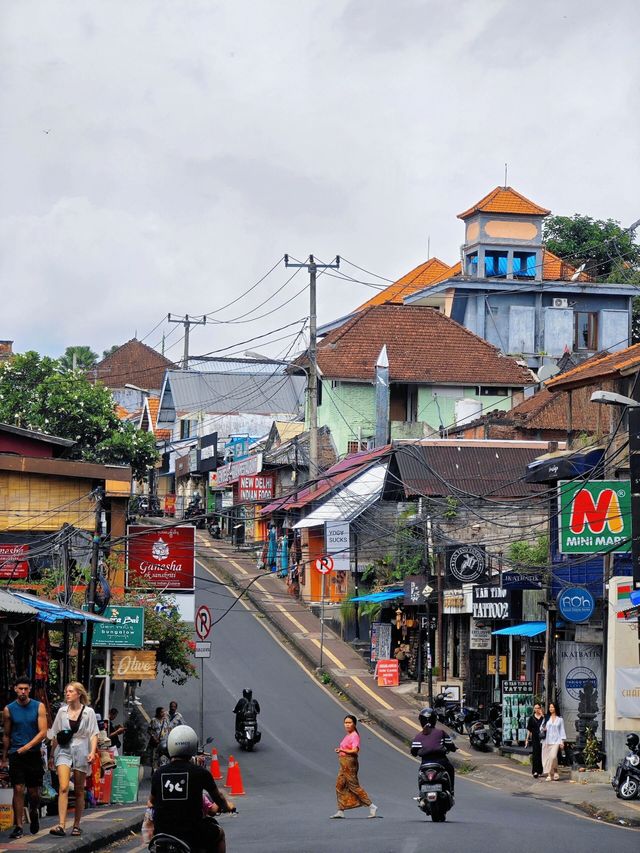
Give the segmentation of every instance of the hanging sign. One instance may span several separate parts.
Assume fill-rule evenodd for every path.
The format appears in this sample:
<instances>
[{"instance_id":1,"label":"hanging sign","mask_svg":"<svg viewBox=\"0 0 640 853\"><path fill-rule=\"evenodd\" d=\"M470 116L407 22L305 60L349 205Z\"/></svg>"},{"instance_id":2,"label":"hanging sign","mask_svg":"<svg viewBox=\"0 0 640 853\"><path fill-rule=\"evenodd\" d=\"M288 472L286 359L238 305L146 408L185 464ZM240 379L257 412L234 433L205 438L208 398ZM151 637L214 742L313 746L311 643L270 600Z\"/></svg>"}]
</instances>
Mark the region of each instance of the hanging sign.
<instances>
[{"instance_id":1,"label":"hanging sign","mask_svg":"<svg viewBox=\"0 0 640 853\"><path fill-rule=\"evenodd\" d=\"M502 587L488 586L474 586L472 590L472 596L473 618L483 621L490 620L506 620L511 618L511 607L510 592Z\"/></svg>"},{"instance_id":2,"label":"hanging sign","mask_svg":"<svg viewBox=\"0 0 640 853\"><path fill-rule=\"evenodd\" d=\"M114 651L112 658L112 680L119 680L132 681L141 680L154 680L157 676L157 657L155 651Z\"/></svg>"},{"instance_id":3,"label":"hanging sign","mask_svg":"<svg viewBox=\"0 0 640 853\"><path fill-rule=\"evenodd\" d=\"M413 575L404 577L404 604L417 606L426 604L429 597L434 590L428 583L426 575Z\"/></svg>"},{"instance_id":4,"label":"hanging sign","mask_svg":"<svg viewBox=\"0 0 640 853\"><path fill-rule=\"evenodd\" d=\"M636 718L640 718L640 667L636 666L637 667L615 668L615 699L616 715L619 717Z\"/></svg>"},{"instance_id":5,"label":"hanging sign","mask_svg":"<svg viewBox=\"0 0 640 853\"><path fill-rule=\"evenodd\" d=\"M466 545L446 547L445 555L446 575L449 586L460 586L464 583L475 583L486 575L486 555L484 546Z\"/></svg>"},{"instance_id":6,"label":"hanging sign","mask_svg":"<svg viewBox=\"0 0 640 853\"><path fill-rule=\"evenodd\" d=\"M631 501L630 482L618 480L601 480L582 484L564 481L558 484L559 518L559 551L566 554L589 554L603 551L628 552L631 548Z\"/></svg>"},{"instance_id":7,"label":"hanging sign","mask_svg":"<svg viewBox=\"0 0 640 853\"><path fill-rule=\"evenodd\" d=\"M558 596L557 601L558 609L563 618L572 622L579 623L587 621L593 613L595 608L595 602L593 597L587 589L582 587L574 587L563 590Z\"/></svg>"},{"instance_id":8,"label":"hanging sign","mask_svg":"<svg viewBox=\"0 0 640 853\"><path fill-rule=\"evenodd\" d=\"M17 579L27 579L29 571L28 554L30 545L24 544L2 543L0 546L0 579L10 580Z\"/></svg>"},{"instance_id":9,"label":"hanging sign","mask_svg":"<svg viewBox=\"0 0 640 853\"><path fill-rule=\"evenodd\" d=\"M104 614L105 618L110 619L112 623L95 623L93 631L93 647L142 649L144 642L144 608L129 606L108 606Z\"/></svg>"},{"instance_id":10,"label":"hanging sign","mask_svg":"<svg viewBox=\"0 0 640 853\"><path fill-rule=\"evenodd\" d=\"M338 571L349 571L351 567L350 562L350 532L349 523L344 521L325 521L325 543L326 553L332 557L335 569Z\"/></svg>"},{"instance_id":11,"label":"hanging sign","mask_svg":"<svg viewBox=\"0 0 640 853\"><path fill-rule=\"evenodd\" d=\"M479 625L477 621L471 617L470 622L470 639L469 648L473 650L490 650L492 647L492 638L491 627L486 625Z\"/></svg>"},{"instance_id":12,"label":"hanging sign","mask_svg":"<svg viewBox=\"0 0 640 853\"><path fill-rule=\"evenodd\" d=\"M195 573L195 528L191 525L167 528L131 524L128 528L127 550L128 584L160 588L164 590L193 590Z\"/></svg>"}]
</instances>

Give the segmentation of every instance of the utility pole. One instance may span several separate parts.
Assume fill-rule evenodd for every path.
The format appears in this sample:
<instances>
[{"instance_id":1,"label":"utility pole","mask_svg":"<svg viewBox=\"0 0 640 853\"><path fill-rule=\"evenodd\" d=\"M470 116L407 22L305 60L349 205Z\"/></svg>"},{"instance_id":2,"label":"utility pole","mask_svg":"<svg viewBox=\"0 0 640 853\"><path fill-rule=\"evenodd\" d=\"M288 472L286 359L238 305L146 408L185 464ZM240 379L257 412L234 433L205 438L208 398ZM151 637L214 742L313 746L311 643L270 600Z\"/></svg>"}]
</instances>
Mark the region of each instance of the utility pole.
<instances>
[{"instance_id":1,"label":"utility pole","mask_svg":"<svg viewBox=\"0 0 640 853\"><path fill-rule=\"evenodd\" d=\"M207 319L206 314L199 318L190 317L187 313L184 317L172 317L171 313L169 313L167 318L169 323L178 323L182 324L185 330L184 337L184 353L183 357L182 370L188 370L189 358L189 343L190 327L193 325L206 325ZM164 335L163 337L163 345L164 343Z\"/></svg>"},{"instance_id":2,"label":"utility pole","mask_svg":"<svg viewBox=\"0 0 640 853\"><path fill-rule=\"evenodd\" d=\"M317 269L339 269L340 263L340 257L336 256L335 261L329 264L317 264L313 255L309 255L308 261L304 263L290 263L288 254L284 254L285 268L304 268L309 271L310 281L310 309L309 313L310 325L309 359L310 363L308 375L308 401L310 432L310 465L309 475L311 491L315 490L315 481L319 472L318 458L317 389L317 307L316 287Z\"/></svg>"},{"instance_id":3,"label":"utility pole","mask_svg":"<svg viewBox=\"0 0 640 853\"><path fill-rule=\"evenodd\" d=\"M104 493L101 487L94 491L95 501L95 515L94 532L92 544L91 573L88 588L88 613L93 615L94 611L98 577L100 544L101 540L101 525L102 505ZM84 676L83 683L90 689L92 645L94 621L87 620L86 639L84 651Z\"/></svg>"},{"instance_id":4,"label":"utility pole","mask_svg":"<svg viewBox=\"0 0 640 853\"><path fill-rule=\"evenodd\" d=\"M63 601L65 605L69 605L71 601L70 564L69 557L69 548L67 536L67 531L68 525L64 524L62 529L62 533L64 537L61 546L61 557L64 585ZM63 659L62 663L63 671L63 683L66 685L70 680L69 639L70 639L69 621L65 620L63 626Z\"/></svg>"}]
</instances>

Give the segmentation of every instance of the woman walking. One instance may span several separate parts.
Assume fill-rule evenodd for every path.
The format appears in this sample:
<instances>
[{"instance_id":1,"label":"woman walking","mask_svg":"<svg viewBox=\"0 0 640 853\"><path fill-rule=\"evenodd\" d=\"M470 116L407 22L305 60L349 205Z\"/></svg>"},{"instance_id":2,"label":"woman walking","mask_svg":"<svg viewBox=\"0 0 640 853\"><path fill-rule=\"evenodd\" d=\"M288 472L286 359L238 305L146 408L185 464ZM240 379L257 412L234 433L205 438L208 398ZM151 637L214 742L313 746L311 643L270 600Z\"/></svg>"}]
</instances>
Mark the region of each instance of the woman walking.
<instances>
[{"instance_id":1,"label":"woman walking","mask_svg":"<svg viewBox=\"0 0 640 853\"><path fill-rule=\"evenodd\" d=\"M546 781L559 781L558 766L558 753L561 747L564 748L566 740L566 735L563 718L558 714L556 703L550 702L548 706L548 712L544 722L541 727L541 735L544 731L544 743L542 750L543 772L547 774Z\"/></svg>"},{"instance_id":2,"label":"woman walking","mask_svg":"<svg viewBox=\"0 0 640 853\"><path fill-rule=\"evenodd\" d=\"M148 730L150 739L150 745L152 753L152 773L164 763L168 763L168 755L166 751L168 734L170 730L168 717L166 709L162 706L158 706L155 711L155 715L149 724Z\"/></svg>"},{"instance_id":3,"label":"woman walking","mask_svg":"<svg viewBox=\"0 0 640 853\"><path fill-rule=\"evenodd\" d=\"M359 763L358 756L360 745L360 738L357 728L357 718L352 715L346 715L344 721L345 735L335 750L339 757L339 771L336 782L336 790L338 810L331 818L336 819L345 818L344 811L362 806L369 806L369 818L376 818L377 806L373 804L367 793L360 785L358 778Z\"/></svg>"},{"instance_id":4,"label":"woman walking","mask_svg":"<svg viewBox=\"0 0 640 853\"><path fill-rule=\"evenodd\" d=\"M542 741L540 735L540 729L544 721L544 714L540 702L535 702L533 709L533 713L529 718L527 725L527 734L525 740L525 748L530 742L532 747L532 774L534 778L538 778L543 773L542 754Z\"/></svg>"},{"instance_id":5,"label":"woman walking","mask_svg":"<svg viewBox=\"0 0 640 853\"><path fill-rule=\"evenodd\" d=\"M64 836L67 816L70 779L73 770L74 782L75 806L72 836L82 835L80 824L84 808L85 794L85 781L96 753L99 730L95 712L89 706L89 697L83 685L78 682L70 682L65 689L65 699L67 704L62 706L56 716L51 731L53 740L50 764L51 769L56 769L59 783L58 804L59 824L50 830L50 834L57 836Z\"/></svg>"}]
</instances>

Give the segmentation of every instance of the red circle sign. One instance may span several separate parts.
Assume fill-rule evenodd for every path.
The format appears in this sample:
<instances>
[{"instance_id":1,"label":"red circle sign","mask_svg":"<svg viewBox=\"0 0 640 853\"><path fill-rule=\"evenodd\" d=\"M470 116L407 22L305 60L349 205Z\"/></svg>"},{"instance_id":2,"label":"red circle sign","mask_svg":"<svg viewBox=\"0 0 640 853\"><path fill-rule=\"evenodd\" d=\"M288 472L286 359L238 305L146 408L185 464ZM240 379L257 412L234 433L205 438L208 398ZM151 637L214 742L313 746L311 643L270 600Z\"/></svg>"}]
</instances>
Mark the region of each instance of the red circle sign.
<instances>
[{"instance_id":1,"label":"red circle sign","mask_svg":"<svg viewBox=\"0 0 640 853\"><path fill-rule=\"evenodd\" d=\"M201 605L197 611L195 619L195 631L200 640L205 641L209 635L212 627L212 617L211 612L206 605Z\"/></svg>"},{"instance_id":2,"label":"red circle sign","mask_svg":"<svg viewBox=\"0 0 640 853\"><path fill-rule=\"evenodd\" d=\"M328 556L324 556L315 560L315 568L322 574L326 574L332 571L334 564L332 557Z\"/></svg>"}]
</instances>

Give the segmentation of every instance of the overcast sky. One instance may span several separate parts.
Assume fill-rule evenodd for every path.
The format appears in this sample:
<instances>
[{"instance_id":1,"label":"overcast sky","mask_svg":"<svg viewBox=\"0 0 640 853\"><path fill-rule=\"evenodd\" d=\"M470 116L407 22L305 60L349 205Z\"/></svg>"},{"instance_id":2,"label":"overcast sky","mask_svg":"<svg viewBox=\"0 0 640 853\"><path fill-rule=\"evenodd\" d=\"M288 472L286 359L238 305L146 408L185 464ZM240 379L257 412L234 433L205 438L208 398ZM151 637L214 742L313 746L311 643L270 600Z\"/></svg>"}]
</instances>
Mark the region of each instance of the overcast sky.
<instances>
[{"instance_id":1,"label":"overcast sky","mask_svg":"<svg viewBox=\"0 0 640 853\"><path fill-rule=\"evenodd\" d=\"M504 180L504 162L509 162L509 184L556 214L583 213L628 224L639 217L640 2L629 0L254 0L4 0L0 5L0 272L2 291L0 338L13 339L15 350L60 354L68 345L87 344L97 351L137 336L158 347L165 331L169 357L180 358L182 330L161 322L163 315L214 312L255 283L287 252L300 259L311 253L325 261L337 254L381 276L397 278L432 254L455 263L464 232L456 215ZM271 331L308 313L307 292L278 308L305 285L305 271L250 317L276 311L251 323L213 324L192 330L192 354L206 353ZM322 323L347 312L375 293L371 287L324 276L319 279L319 318ZM267 300L289 277L281 265L245 298L210 319L231 321ZM261 341L240 346L285 356L292 337L265 346ZM356 278L379 281L344 263L343 271Z\"/></svg>"}]
</instances>

